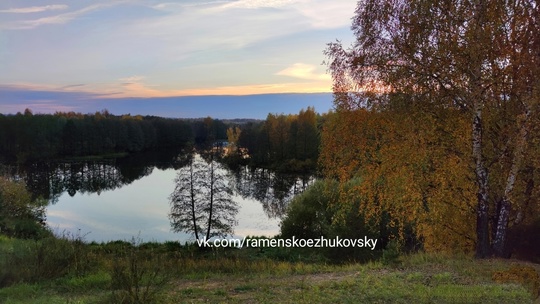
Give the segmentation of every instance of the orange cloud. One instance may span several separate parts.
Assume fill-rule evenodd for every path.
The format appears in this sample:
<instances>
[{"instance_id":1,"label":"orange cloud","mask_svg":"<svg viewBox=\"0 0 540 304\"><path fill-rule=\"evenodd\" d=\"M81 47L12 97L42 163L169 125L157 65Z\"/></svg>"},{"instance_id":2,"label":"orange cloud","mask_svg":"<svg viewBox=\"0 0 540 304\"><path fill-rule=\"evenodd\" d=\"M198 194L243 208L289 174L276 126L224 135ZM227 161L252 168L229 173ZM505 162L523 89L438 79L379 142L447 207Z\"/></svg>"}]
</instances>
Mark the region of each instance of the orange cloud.
<instances>
[{"instance_id":1,"label":"orange cloud","mask_svg":"<svg viewBox=\"0 0 540 304\"><path fill-rule=\"evenodd\" d=\"M291 66L287 68L276 73L276 75L286 76L303 79L312 80L325 80L330 81L331 79L330 75L326 74L316 74L316 67L313 65L301 63L296 63Z\"/></svg>"}]
</instances>

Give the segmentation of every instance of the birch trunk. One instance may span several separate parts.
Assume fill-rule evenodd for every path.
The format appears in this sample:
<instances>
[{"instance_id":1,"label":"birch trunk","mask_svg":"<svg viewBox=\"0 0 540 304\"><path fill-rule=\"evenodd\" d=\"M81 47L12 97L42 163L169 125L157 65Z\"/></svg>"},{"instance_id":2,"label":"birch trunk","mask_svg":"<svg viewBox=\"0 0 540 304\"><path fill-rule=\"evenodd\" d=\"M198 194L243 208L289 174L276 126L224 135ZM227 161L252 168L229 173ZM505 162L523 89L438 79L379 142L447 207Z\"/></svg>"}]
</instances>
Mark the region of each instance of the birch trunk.
<instances>
[{"instance_id":1,"label":"birch trunk","mask_svg":"<svg viewBox=\"0 0 540 304\"><path fill-rule=\"evenodd\" d=\"M481 103L477 101L474 106L474 115L472 127L472 142L473 149L472 153L475 161L475 170L478 187L477 198L477 223L476 232L477 236L476 251L476 258L487 258L490 254L489 227L489 223L488 180L488 175L484 163L482 152L482 108Z\"/></svg>"},{"instance_id":2,"label":"birch trunk","mask_svg":"<svg viewBox=\"0 0 540 304\"><path fill-rule=\"evenodd\" d=\"M528 132L528 122L530 115L530 111L527 109L520 120L520 128L517 140L510 171L508 175L505 187L504 195L501 201L501 207L497 219L495 236L493 242L493 251L496 257L504 257L506 251L507 231L512 205L511 197L520 167L523 160L525 150L527 145Z\"/></svg>"}]
</instances>

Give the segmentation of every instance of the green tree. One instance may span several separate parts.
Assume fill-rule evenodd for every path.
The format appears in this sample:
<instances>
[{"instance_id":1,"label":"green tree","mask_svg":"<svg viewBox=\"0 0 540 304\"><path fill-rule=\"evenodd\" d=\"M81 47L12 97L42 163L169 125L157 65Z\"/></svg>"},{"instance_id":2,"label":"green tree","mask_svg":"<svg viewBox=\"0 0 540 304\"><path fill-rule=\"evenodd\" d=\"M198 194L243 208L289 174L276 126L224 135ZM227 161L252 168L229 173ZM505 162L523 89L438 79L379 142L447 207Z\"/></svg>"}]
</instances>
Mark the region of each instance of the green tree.
<instances>
[{"instance_id":1,"label":"green tree","mask_svg":"<svg viewBox=\"0 0 540 304\"><path fill-rule=\"evenodd\" d=\"M313 107L308 107L307 110L301 110L298 115L298 130L296 135L298 144L297 145L297 158L300 160L311 160L315 162L318 157L319 142L319 136L317 126L317 118L316 113Z\"/></svg>"},{"instance_id":2,"label":"green tree","mask_svg":"<svg viewBox=\"0 0 540 304\"><path fill-rule=\"evenodd\" d=\"M45 208L47 201L39 199L37 200L32 200L31 194L27 191L25 185L20 182L14 182L0 176L0 233L9 236L23 238L38 238L46 234L45 223Z\"/></svg>"}]
</instances>

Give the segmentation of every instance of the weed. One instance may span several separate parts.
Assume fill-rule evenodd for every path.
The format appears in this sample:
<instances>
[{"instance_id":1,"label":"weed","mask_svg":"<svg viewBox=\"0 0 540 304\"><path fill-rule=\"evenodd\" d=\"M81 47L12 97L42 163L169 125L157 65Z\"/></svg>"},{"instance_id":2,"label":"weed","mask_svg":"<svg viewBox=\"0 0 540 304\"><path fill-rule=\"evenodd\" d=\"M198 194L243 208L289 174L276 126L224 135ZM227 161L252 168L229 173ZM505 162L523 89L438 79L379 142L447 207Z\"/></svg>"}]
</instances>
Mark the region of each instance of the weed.
<instances>
[{"instance_id":1,"label":"weed","mask_svg":"<svg viewBox=\"0 0 540 304\"><path fill-rule=\"evenodd\" d=\"M523 285L531 291L536 298L540 292L540 277L537 271L533 267L529 266L514 266L509 269L505 271L498 271L493 273L492 277L494 282L503 283L518 283Z\"/></svg>"},{"instance_id":2,"label":"weed","mask_svg":"<svg viewBox=\"0 0 540 304\"><path fill-rule=\"evenodd\" d=\"M391 240L383 251L382 256L382 263L385 265L391 266L395 266L400 265L401 261L400 257L401 253L400 247L398 242L394 240Z\"/></svg>"},{"instance_id":3,"label":"weed","mask_svg":"<svg viewBox=\"0 0 540 304\"><path fill-rule=\"evenodd\" d=\"M150 303L155 302L159 299L160 293L164 288L168 280L168 276L163 272L163 265L158 256L151 251L145 250L144 252L137 244L137 242L134 237L130 246L127 247L122 255L118 257L111 270L111 288L114 290L111 296L113 301L117 303Z\"/></svg>"}]
</instances>

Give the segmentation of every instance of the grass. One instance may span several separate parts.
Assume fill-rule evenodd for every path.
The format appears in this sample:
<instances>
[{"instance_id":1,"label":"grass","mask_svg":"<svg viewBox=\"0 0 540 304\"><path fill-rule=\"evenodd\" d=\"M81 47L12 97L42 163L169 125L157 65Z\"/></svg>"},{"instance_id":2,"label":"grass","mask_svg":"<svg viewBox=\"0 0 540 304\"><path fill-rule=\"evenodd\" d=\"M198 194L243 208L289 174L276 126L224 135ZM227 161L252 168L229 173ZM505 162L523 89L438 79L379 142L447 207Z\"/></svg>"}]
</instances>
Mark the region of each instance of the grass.
<instances>
[{"instance_id":1,"label":"grass","mask_svg":"<svg viewBox=\"0 0 540 304\"><path fill-rule=\"evenodd\" d=\"M11 239L0 236L0 272L0 276L11 267L5 267L13 256L18 257L11 262L24 263L37 258L24 248L47 245L51 251L72 250L72 255L65 256L59 260L49 257L53 263L67 262L90 267L72 267L68 264L63 272L46 272L47 276L34 281L11 274L14 280L0 289L0 303L135 303L139 302L172 303L409 303L534 303L536 295L527 284L516 282L497 283L492 278L495 272L505 271L517 265L524 265L540 271L540 265L510 260L476 260L468 256L418 253L400 257L399 262L388 264L381 260L364 263L333 264L320 260L304 260L296 258L289 260L277 259L270 253L271 259L258 249L234 249L201 252L176 244L113 242L106 244L87 244L73 248L64 242L40 242ZM152 291L145 299L135 288Z\"/></svg>"}]
</instances>

